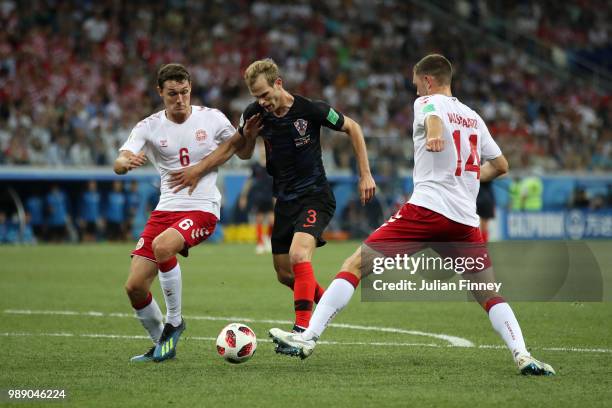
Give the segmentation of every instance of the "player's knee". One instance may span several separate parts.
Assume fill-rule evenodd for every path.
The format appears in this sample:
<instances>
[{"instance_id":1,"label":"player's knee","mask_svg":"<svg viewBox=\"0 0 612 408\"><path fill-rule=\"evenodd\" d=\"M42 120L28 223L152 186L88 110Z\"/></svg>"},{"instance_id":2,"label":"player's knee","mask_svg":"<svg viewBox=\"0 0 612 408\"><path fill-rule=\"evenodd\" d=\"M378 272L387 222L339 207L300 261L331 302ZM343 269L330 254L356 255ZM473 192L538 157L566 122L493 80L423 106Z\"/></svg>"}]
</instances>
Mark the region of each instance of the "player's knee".
<instances>
[{"instance_id":1,"label":"player's knee","mask_svg":"<svg viewBox=\"0 0 612 408\"><path fill-rule=\"evenodd\" d=\"M171 247L162 237L159 236L154 239L152 243L152 247L155 257L158 262L162 262L167 260L175 255L175 254Z\"/></svg>"},{"instance_id":2,"label":"player's knee","mask_svg":"<svg viewBox=\"0 0 612 408\"><path fill-rule=\"evenodd\" d=\"M292 266L299 263L306 262L310 262L310 258L309 253L306 249L298 248L294 249L291 249L289 255L289 259Z\"/></svg>"},{"instance_id":3,"label":"player's knee","mask_svg":"<svg viewBox=\"0 0 612 408\"><path fill-rule=\"evenodd\" d=\"M127 295L133 303L135 302L144 301L148 295L148 288L145 288L144 285L140 284L136 282L127 281L124 287Z\"/></svg>"}]
</instances>

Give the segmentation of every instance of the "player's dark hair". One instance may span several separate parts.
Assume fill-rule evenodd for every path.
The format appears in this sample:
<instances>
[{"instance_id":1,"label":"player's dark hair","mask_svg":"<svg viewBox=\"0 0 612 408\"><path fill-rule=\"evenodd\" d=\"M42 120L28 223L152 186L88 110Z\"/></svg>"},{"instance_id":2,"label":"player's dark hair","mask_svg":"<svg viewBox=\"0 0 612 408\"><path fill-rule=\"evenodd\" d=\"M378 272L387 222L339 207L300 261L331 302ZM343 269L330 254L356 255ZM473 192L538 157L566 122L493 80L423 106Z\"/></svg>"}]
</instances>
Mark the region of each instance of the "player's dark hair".
<instances>
[{"instance_id":1,"label":"player's dark hair","mask_svg":"<svg viewBox=\"0 0 612 408\"><path fill-rule=\"evenodd\" d=\"M420 60L414 67L414 73L419 76L424 75L428 75L433 76L440 85L450 85L453 73L452 66L449 60L440 54L429 54Z\"/></svg>"},{"instance_id":2,"label":"player's dark hair","mask_svg":"<svg viewBox=\"0 0 612 408\"><path fill-rule=\"evenodd\" d=\"M157 82L160 89L163 89L164 82L171 80L178 82L186 81L191 83L190 75L186 68L182 65L177 63L170 63L161 66L158 72L157 78Z\"/></svg>"}]
</instances>

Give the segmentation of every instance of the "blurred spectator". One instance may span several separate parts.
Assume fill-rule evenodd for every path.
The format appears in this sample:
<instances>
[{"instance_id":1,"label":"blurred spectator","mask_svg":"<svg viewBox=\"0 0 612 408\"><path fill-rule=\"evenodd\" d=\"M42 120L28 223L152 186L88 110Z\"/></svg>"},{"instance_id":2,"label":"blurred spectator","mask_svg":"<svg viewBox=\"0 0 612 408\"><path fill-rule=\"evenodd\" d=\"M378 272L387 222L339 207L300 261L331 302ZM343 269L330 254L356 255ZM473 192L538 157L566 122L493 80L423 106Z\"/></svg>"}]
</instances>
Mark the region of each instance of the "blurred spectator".
<instances>
[{"instance_id":1,"label":"blurred spectator","mask_svg":"<svg viewBox=\"0 0 612 408\"><path fill-rule=\"evenodd\" d=\"M87 185L87 190L81 194L79 228L80 226L81 239L86 242L96 242L101 222L100 211L101 201L100 194L97 189L97 182L93 180L90 180Z\"/></svg>"},{"instance_id":2,"label":"blurred spectator","mask_svg":"<svg viewBox=\"0 0 612 408\"><path fill-rule=\"evenodd\" d=\"M541 179L537 174L523 179L520 184L520 196L521 202L520 209L524 211L538 211L542 210L543 200L542 196L543 192L543 184Z\"/></svg>"},{"instance_id":3,"label":"blurred spectator","mask_svg":"<svg viewBox=\"0 0 612 408\"><path fill-rule=\"evenodd\" d=\"M484 242L488 242L489 234L489 230L488 225L490 220L495 218L495 197L492 182L480 182L480 187L476 201L476 211L480 219L480 229Z\"/></svg>"},{"instance_id":4,"label":"blurred spectator","mask_svg":"<svg viewBox=\"0 0 612 408\"><path fill-rule=\"evenodd\" d=\"M44 216L45 205L44 205L42 197L36 193L35 193L27 198L25 205L27 213L31 216L31 224L34 234L37 239L45 239L46 237L45 231Z\"/></svg>"},{"instance_id":5,"label":"blurred spectator","mask_svg":"<svg viewBox=\"0 0 612 408\"><path fill-rule=\"evenodd\" d=\"M590 206L590 202L585 188L579 185L574 191L571 204L571 208L588 209Z\"/></svg>"},{"instance_id":6,"label":"blurred spectator","mask_svg":"<svg viewBox=\"0 0 612 408\"><path fill-rule=\"evenodd\" d=\"M112 188L107 197L106 210L106 236L109 241L120 241L125 240L126 208L126 198L123 189L123 182L119 181L113 181Z\"/></svg>"},{"instance_id":7,"label":"blurred spectator","mask_svg":"<svg viewBox=\"0 0 612 408\"><path fill-rule=\"evenodd\" d=\"M258 143L258 160L251 165L251 175L244 185L238 202L238 206L241 211L248 214L254 214L256 237L256 253L261 254L272 251L271 242L271 237L274 220L273 182L265 167L265 151L262 143Z\"/></svg>"},{"instance_id":8,"label":"blurred spectator","mask_svg":"<svg viewBox=\"0 0 612 408\"><path fill-rule=\"evenodd\" d=\"M0 211L0 244L9 242L9 222L7 216L7 215L4 211Z\"/></svg>"},{"instance_id":9,"label":"blurred spectator","mask_svg":"<svg viewBox=\"0 0 612 408\"><path fill-rule=\"evenodd\" d=\"M26 212L25 214L25 218L23 227L21 231L21 236L19 242L25 244L33 244L37 243L37 239L34 233L32 222L32 218L30 213Z\"/></svg>"},{"instance_id":10,"label":"blurred spectator","mask_svg":"<svg viewBox=\"0 0 612 408\"><path fill-rule=\"evenodd\" d=\"M145 219L144 213L145 212L143 198L139 190L139 185L138 181L132 180L130 184L129 191L127 194L127 231L133 234L136 232L137 236L142 229L138 227L138 231L135 231L136 227L139 224L138 219L139 218Z\"/></svg>"},{"instance_id":11,"label":"blurred spectator","mask_svg":"<svg viewBox=\"0 0 612 408\"><path fill-rule=\"evenodd\" d=\"M68 218L68 207L67 198L64 192L60 189L58 185L54 184L51 189L46 198L46 203L48 215L48 233L49 239L53 242L61 242L66 239Z\"/></svg>"},{"instance_id":12,"label":"blurred spectator","mask_svg":"<svg viewBox=\"0 0 612 408\"><path fill-rule=\"evenodd\" d=\"M508 204L509 210L514 211L522 211L521 188L521 181L518 176L514 176L509 186L509 197Z\"/></svg>"},{"instance_id":13,"label":"blurred spectator","mask_svg":"<svg viewBox=\"0 0 612 408\"><path fill-rule=\"evenodd\" d=\"M384 218L383 209L378 197L376 195L372 200L365 204L365 206L361 205L359 196L351 199L343 211L341 219L342 230L349 232L351 238L363 238L369 235L384 222Z\"/></svg>"},{"instance_id":14,"label":"blurred spectator","mask_svg":"<svg viewBox=\"0 0 612 408\"><path fill-rule=\"evenodd\" d=\"M394 168L411 169L411 108L416 95L411 83L411 66L406 64L432 51L443 51L456 65L455 95L481 112L514 170L539 166L547 170L612 170L611 107L609 89L602 86L611 69L609 27L611 6L601 1L575 3L544 0L525 2L460 1L452 8L443 0L431 1L443 12L435 14L416 2L393 1L353 1L348 8L343 2L284 4L267 0L252 2L191 2L137 3L103 0L96 2L53 2L34 0L31 7L13 7L0 17L0 105L4 113L0 116L0 163L62 166L106 165L137 122L160 106L159 99L148 87L160 64L174 61L186 64L193 73L193 99L222 110L237 123L241 111L252 98L241 80L242 70L255 59L270 56L280 64L288 90L325 99L362 123L372 162L387 160L389 151L394 153ZM324 152L324 161L334 163L341 172L352 165L342 135L327 135L325 141L334 153ZM594 73L580 70L578 61L586 61L600 70ZM456 22L478 27L473 31L463 30ZM244 161L234 160L229 165L248 166ZM505 47L491 39L502 38Z\"/></svg>"}]
</instances>

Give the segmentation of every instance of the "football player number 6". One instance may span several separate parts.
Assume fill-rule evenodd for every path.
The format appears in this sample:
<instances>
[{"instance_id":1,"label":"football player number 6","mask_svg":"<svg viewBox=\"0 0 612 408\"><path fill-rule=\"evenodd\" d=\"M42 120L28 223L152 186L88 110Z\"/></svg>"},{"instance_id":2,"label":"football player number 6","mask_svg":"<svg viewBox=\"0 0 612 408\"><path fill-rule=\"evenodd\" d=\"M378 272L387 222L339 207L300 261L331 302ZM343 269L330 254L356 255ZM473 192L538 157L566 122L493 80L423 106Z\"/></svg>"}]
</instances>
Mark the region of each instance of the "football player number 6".
<instances>
[{"instance_id":1,"label":"football player number 6","mask_svg":"<svg viewBox=\"0 0 612 408\"><path fill-rule=\"evenodd\" d=\"M181 148L179 151L179 156L181 165L184 167L188 166L190 163L189 153L187 148Z\"/></svg>"}]
</instances>

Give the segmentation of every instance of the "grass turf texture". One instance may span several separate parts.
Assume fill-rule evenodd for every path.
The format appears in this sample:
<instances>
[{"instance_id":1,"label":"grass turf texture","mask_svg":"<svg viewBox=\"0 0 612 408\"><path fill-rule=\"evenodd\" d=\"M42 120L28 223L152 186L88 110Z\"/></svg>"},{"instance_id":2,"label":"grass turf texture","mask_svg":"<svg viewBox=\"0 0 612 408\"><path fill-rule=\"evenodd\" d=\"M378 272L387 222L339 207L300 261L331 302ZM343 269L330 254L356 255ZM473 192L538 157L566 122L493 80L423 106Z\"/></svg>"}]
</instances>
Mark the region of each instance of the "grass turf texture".
<instances>
[{"instance_id":1,"label":"grass turf texture","mask_svg":"<svg viewBox=\"0 0 612 408\"><path fill-rule=\"evenodd\" d=\"M28 333L32 336L0 335L0 389L65 388L69 396L65 404L78 406L213 406L247 404L253 406L433 406L609 406L612 396L612 353L545 350L551 348L612 349L612 308L610 303L518 303L512 304L533 355L553 365L559 375L551 378L520 377L507 350L447 347L447 342L427 337L329 327L322 340L342 342L433 343L443 347L320 344L312 357L304 361L275 355L266 331L277 324L249 322L261 341L252 360L242 365L229 365L216 355L214 342L190 337L215 337L227 321L187 319L187 330L180 342L176 359L162 364L131 364L128 357L145 351L151 344L143 339L78 337L82 334L144 335L139 322L133 318L113 317L8 314L7 309L90 311L132 313L122 287L128 272L130 245L96 245L19 247L1 247L0 311L3 333ZM270 255L256 256L251 245L203 245L191 251L189 259L180 259L183 272L183 311L185 315L292 320L292 292L276 282ZM445 302L361 303L358 294L334 322L406 329L464 337L477 345L503 345L481 308L472 303ZM320 282L327 287L343 260L357 245L333 243L317 251L313 267ZM157 281L152 290L163 311L163 301ZM73 333L73 337L48 337L39 333Z\"/></svg>"}]
</instances>

